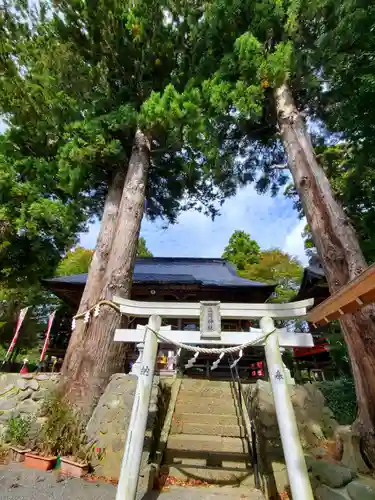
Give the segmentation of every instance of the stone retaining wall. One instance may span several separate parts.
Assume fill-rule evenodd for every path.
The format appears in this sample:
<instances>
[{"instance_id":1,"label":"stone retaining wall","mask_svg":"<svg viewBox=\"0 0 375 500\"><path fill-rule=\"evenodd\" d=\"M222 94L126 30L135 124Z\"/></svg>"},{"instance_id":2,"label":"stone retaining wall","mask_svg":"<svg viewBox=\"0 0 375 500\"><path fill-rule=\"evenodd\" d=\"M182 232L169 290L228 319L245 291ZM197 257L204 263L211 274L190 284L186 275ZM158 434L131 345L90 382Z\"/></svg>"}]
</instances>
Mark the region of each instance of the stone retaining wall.
<instances>
[{"instance_id":1,"label":"stone retaining wall","mask_svg":"<svg viewBox=\"0 0 375 500\"><path fill-rule=\"evenodd\" d=\"M137 379L134 375L115 374L111 378L106 390L100 399L87 425L87 434L92 452L92 464L97 475L118 479L136 389ZM43 421L40 411L43 401L51 390L57 387L59 379L59 374L40 373L23 375L17 374L0 374L0 437L5 432L9 418L13 416L26 415L33 416L33 429L38 432ZM159 377L154 377L153 387L149 411L149 417L146 434L142 462L143 477L140 482L140 488L147 489L147 483L151 480L148 465L150 454L154 449L158 438L153 430L162 426L162 420L166 411L168 390L161 390Z\"/></svg>"},{"instance_id":2,"label":"stone retaining wall","mask_svg":"<svg viewBox=\"0 0 375 500\"><path fill-rule=\"evenodd\" d=\"M53 374L41 373L36 375L32 374L27 374L23 375L10 373L0 374L0 436L4 434L9 418L14 416L25 415L35 416L37 422L40 408L45 397L56 386L59 379L59 374ZM42 422L41 418L38 422Z\"/></svg>"},{"instance_id":3,"label":"stone retaining wall","mask_svg":"<svg viewBox=\"0 0 375 500\"><path fill-rule=\"evenodd\" d=\"M87 435L92 449L96 451L92 465L94 466L96 475L119 479L121 463L133 405L137 381L137 377L133 375L115 374L111 378L106 390L100 399L87 426ZM159 377L154 377L153 386L149 410L149 418L145 438L141 469L146 468L153 445L153 426L158 410L159 384Z\"/></svg>"},{"instance_id":4,"label":"stone retaining wall","mask_svg":"<svg viewBox=\"0 0 375 500\"><path fill-rule=\"evenodd\" d=\"M326 439L333 438L338 425L334 418L331 410L325 406L325 397L315 385L309 383L302 385L293 385L289 386L302 444L306 454L306 461L312 486L314 491L314 497L318 500L375 500L375 482L363 476L359 477L356 473L349 468L342 465L324 460L325 452L320 446ZM255 425L257 437L257 447L260 469L264 490L269 498L279 498L278 494L289 490L289 483L279 431L271 386L269 382L258 381L255 385L248 387L248 405L249 413Z\"/></svg>"},{"instance_id":5,"label":"stone retaining wall","mask_svg":"<svg viewBox=\"0 0 375 500\"><path fill-rule=\"evenodd\" d=\"M359 477L356 473L348 468L338 464L330 463L324 460L315 460L307 457L306 461L315 498L318 500L375 500L375 480L364 476Z\"/></svg>"}]
</instances>

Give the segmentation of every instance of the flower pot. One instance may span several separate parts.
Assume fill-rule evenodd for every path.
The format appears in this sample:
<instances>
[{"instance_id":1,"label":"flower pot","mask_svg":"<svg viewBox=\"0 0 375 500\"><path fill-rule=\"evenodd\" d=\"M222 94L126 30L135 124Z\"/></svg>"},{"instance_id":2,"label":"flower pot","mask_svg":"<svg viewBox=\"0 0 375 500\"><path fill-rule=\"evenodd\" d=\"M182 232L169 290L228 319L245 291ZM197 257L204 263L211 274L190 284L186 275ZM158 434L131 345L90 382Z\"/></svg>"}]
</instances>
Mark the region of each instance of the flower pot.
<instances>
[{"instance_id":1,"label":"flower pot","mask_svg":"<svg viewBox=\"0 0 375 500\"><path fill-rule=\"evenodd\" d=\"M87 474L89 467L88 463L80 463L76 462L71 458L65 457L61 457L61 474L67 476L80 478Z\"/></svg>"},{"instance_id":2,"label":"flower pot","mask_svg":"<svg viewBox=\"0 0 375 500\"><path fill-rule=\"evenodd\" d=\"M44 471L51 470L54 466L58 457L52 456L44 456L38 455L31 453L25 453L25 466L29 468L33 468L38 469Z\"/></svg>"},{"instance_id":3,"label":"flower pot","mask_svg":"<svg viewBox=\"0 0 375 500\"><path fill-rule=\"evenodd\" d=\"M16 462L20 463L25 461L25 454L31 452L31 449L20 448L15 446L11 446L10 449L10 458L12 462Z\"/></svg>"}]
</instances>

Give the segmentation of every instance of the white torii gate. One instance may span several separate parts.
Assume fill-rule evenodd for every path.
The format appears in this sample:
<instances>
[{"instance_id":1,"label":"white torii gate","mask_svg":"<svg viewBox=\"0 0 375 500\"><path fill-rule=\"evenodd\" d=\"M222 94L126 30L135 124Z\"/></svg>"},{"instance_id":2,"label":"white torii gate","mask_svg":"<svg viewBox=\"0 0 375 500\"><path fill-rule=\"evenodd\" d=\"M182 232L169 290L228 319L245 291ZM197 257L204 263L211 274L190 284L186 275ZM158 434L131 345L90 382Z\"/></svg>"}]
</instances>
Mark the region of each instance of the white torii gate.
<instances>
[{"instance_id":1,"label":"white torii gate","mask_svg":"<svg viewBox=\"0 0 375 500\"><path fill-rule=\"evenodd\" d=\"M267 364L271 383L286 465L293 498L300 500L313 500L313 495L309 479L302 447L282 361L280 347L314 347L312 335L306 333L288 332L286 328L276 329L273 319L292 319L306 316L308 308L313 305L313 299L283 304L212 303L142 302L114 297L114 302L120 306L121 313L133 317L149 317L148 325L143 329L117 329L115 335L114 341L130 343L145 343L138 375L138 381L121 468L116 500L135 500L137 489L153 379L157 356L158 342L171 343L191 351L203 349L195 346L204 345L205 352L213 346L212 353L232 352L239 351L241 356L243 347L264 345ZM161 318L201 318L201 331L173 331L168 327L161 327ZM247 320L260 318L260 329L251 328L249 332L225 332L221 335L221 317L228 319L238 319ZM189 363L193 366L194 358ZM222 358L222 353L217 361Z\"/></svg>"}]
</instances>

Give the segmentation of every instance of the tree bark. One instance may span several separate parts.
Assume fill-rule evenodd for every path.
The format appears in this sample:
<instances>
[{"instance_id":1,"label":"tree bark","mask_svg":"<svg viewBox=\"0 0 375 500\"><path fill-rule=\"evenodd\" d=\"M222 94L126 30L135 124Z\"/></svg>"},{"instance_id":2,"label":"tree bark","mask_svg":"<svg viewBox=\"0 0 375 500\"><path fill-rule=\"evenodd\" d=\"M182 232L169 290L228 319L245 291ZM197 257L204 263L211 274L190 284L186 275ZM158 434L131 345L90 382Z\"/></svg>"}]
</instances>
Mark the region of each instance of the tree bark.
<instances>
[{"instance_id":1,"label":"tree bark","mask_svg":"<svg viewBox=\"0 0 375 500\"><path fill-rule=\"evenodd\" d=\"M108 191L104 207L100 230L97 241L96 247L92 259L84 291L81 300L78 312L83 312L96 303L99 297L101 290L100 286L106 270L114 236L116 231L117 219L123 191L126 174L126 169L118 169L115 173Z\"/></svg>"},{"instance_id":2,"label":"tree bark","mask_svg":"<svg viewBox=\"0 0 375 500\"><path fill-rule=\"evenodd\" d=\"M288 162L316 247L324 268L330 291L333 293L362 272L367 266L354 229L344 212L342 206L335 198L324 170L317 162L312 143L303 118L296 106L290 88L285 83L275 90L275 100L280 132L288 158ZM346 314L340 321L350 356L355 384L358 408L357 424L363 438L363 443L367 440L366 453L371 463L375 464L375 337L374 306L369 306L353 314Z\"/></svg>"},{"instance_id":3,"label":"tree bark","mask_svg":"<svg viewBox=\"0 0 375 500\"><path fill-rule=\"evenodd\" d=\"M126 346L122 343L115 343L113 339L115 330L120 324L120 314L108 306L102 306L99 317L90 319L89 324L84 324L82 320L77 320L77 329L72 335L62 369L63 380L62 385L63 393L70 403L77 407L82 415L89 417L94 407L107 385L111 375L118 372L123 372L126 353ZM107 266L102 258L96 262L96 273L101 279L92 278L91 283L98 290L91 293L90 298L95 297L95 303L100 299L112 300L114 295L119 295L125 298L130 297L133 270L137 248L137 243L143 214L145 191L150 160L150 143L143 131L137 130L125 181L111 245L101 247L101 256L107 255L110 248ZM113 233L103 228L106 240ZM115 209L108 220L112 226ZM87 302L89 306L95 305ZM80 339L77 343L76 338Z\"/></svg>"},{"instance_id":4,"label":"tree bark","mask_svg":"<svg viewBox=\"0 0 375 500\"><path fill-rule=\"evenodd\" d=\"M90 266L86 283L79 307L78 313L84 312L97 303L100 296L102 281L106 269L114 235L116 230L117 218L124 186L126 170L118 170L115 174L109 187L104 207L100 231L98 237L94 254ZM72 333L68 349L64 360L63 371L65 371L65 367L75 362L70 358L78 355L85 334L86 326L83 322L79 321L76 328Z\"/></svg>"}]
</instances>

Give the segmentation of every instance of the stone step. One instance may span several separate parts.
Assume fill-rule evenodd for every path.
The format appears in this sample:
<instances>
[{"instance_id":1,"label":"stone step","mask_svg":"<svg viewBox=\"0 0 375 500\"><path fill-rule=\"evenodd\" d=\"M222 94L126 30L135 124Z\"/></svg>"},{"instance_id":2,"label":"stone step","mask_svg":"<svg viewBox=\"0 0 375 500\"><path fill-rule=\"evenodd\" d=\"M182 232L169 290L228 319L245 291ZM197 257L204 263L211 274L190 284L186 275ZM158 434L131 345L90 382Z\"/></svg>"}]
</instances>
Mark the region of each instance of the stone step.
<instances>
[{"instance_id":1,"label":"stone step","mask_svg":"<svg viewBox=\"0 0 375 500\"><path fill-rule=\"evenodd\" d=\"M221 399L201 398L197 397L191 398L176 399L175 414L188 413L198 413L205 414L209 413L217 415L238 415L237 405L234 399Z\"/></svg>"},{"instance_id":2,"label":"stone step","mask_svg":"<svg viewBox=\"0 0 375 500\"><path fill-rule=\"evenodd\" d=\"M227 454L238 453L247 455L248 449L246 439L237 437L227 437L207 435L177 434L173 434L169 436L167 444L167 450L175 450L193 452L191 451L219 452Z\"/></svg>"},{"instance_id":3,"label":"stone step","mask_svg":"<svg viewBox=\"0 0 375 500\"><path fill-rule=\"evenodd\" d=\"M205 467L214 468L220 467L227 470L246 470L251 469L251 461L249 457L242 454L239 454L229 457L232 460L226 460L227 456L214 453L210 455L208 452L204 457L204 452L197 452L193 458L182 453L180 454L170 451L165 454L163 463L168 466L207 468Z\"/></svg>"},{"instance_id":4,"label":"stone step","mask_svg":"<svg viewBox=\"0 0 375 500\"><path fill-rule=\"evenodd\" d=\"M199 389L208 387L221 389L231 387L233 382L227 381L214 380L204 379L200 379L184 378L181 385L181 389L187 388L192 389Z\"/></svg>"},{"instance_id":5,"label":"stone step","mask_svg":"<svg viewBox=\"0 0 375 500\"><path fill-rule=\"evenodd\" d=\"M171 430L171 434L201 435L227 436L230 437L246 437L245 431L243 427L238 424L236 425L223 425L217 424L215 418L211 418L211 423L207 424L203 423L187 423L185 420L181 419L181 421L176 420L172 423Z\"/></svg>"},{"instance_id":6,"label":"stone step","mask_svg":"<svg viewBox=\"0 0 375 500\"><path fill-rule=\"evenodd\" d=\"M239 425L242 419L236 415L226 415L207 413L193 413L187 412L185 413L180 413L173 417L173 421L186 423L187 424L210 424L215 423L215 425L219 425L228 426Z\"/></svg>"},{"instance_id":7,"label":"stone step","mask_svg":"<svg viewBox=\"0 0 375 500\"><path fill-rule=\"evenodd\" d=\"M183 390L180 390L178 398L192 398L190 397L205 398L217 399L226 398L233 398L233 394L231 390L213 389L207 388L209 389L195 390L191 390L187 389Z\"/></svg>"},{"instance_id":8,"label":"stone step","mask_svg":"<svg viewBox=\"0 0 375 500\"><path fill-rule=\"evenodd\" d=\"M201 468L185 466L177 466L163 466L161 470L161 474L167 474L171 477L182 480L197 480L211 484L215 484L219 486L231 485L232 486L246 485L254 487L254 476L252 470L228 470L218 467L205 467Z\"/></svg>"}]
</instances>

